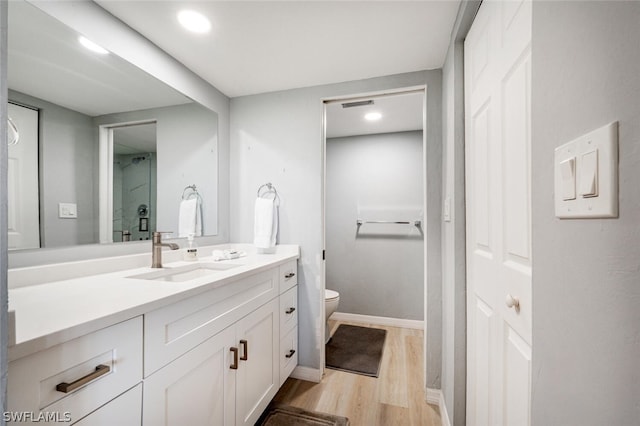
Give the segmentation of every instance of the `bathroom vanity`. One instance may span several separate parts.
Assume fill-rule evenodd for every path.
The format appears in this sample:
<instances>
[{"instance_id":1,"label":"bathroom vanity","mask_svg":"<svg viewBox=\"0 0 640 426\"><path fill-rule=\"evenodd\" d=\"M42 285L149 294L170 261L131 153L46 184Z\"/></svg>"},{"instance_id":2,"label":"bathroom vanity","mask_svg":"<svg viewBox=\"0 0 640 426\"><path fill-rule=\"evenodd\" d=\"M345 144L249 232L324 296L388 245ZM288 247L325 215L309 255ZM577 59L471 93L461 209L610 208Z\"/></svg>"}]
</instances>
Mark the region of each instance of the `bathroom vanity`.
<instances>
[{"instance_id":1,"label":"bathroom vanity","mask_svg":"<svg viewBox=\"0 0 640 426\"><path fill-rule=\"evenodd\" d=\"M9 350L8 411L27 423L45 418L61 424L96 425L253 425L297 364L297 270L298 246L278 246L276 254L255 254L250 246L233 246L249 253L246 257L218 262L202 258L197 262L171 261L177 254L165 252L165 269L138 266L150 260L150 254L136 255L10 270L9 308L15 316ZM209 254L214 247L204 247L199 252Z\"/></svg>"}]
</instances>

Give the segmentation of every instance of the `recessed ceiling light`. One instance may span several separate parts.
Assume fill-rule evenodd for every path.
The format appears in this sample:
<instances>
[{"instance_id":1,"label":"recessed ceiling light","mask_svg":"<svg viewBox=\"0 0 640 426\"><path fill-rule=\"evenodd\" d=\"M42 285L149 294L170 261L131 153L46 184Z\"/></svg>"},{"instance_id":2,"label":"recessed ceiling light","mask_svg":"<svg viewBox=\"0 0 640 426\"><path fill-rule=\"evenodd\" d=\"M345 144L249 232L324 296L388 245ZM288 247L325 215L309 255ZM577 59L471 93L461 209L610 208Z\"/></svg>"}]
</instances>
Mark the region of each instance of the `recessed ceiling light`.
<instances>
[{"instance_id":1,"label":"recessed ceiling light","mask_svg":"<svg viewBox=\"0 0 640 426\"><path fill-rule=\"evenodd\" d=\"M84 47L96 53L103 54L109 54L108 50L105 49L93 42L86 38L82 36L80 36L78 40Z\"/></svg>"},{"instance_id":2,"label":"recessed ceiling light","mask_svg":"<svg viewBox=\"0 0 640 426\"><path fill-rule=\"evenodd\" d=\"M379 120L382 116L380 113L376 112L370 112L365 115L365 119L371 121Z\"/></svg>"},{"instance_id":3,"label":"recessed ceiling light","mask_svg":"<svg viewBox=\"0 0 640 426\"><path fill-rule=\"evenodd\" d=\"M207 17L200 13L192 10L181 10L177 16L178 20L183 27L190 31L198 33L205 33L210 31L211 24Z\"/></svg>"}]
</instances>

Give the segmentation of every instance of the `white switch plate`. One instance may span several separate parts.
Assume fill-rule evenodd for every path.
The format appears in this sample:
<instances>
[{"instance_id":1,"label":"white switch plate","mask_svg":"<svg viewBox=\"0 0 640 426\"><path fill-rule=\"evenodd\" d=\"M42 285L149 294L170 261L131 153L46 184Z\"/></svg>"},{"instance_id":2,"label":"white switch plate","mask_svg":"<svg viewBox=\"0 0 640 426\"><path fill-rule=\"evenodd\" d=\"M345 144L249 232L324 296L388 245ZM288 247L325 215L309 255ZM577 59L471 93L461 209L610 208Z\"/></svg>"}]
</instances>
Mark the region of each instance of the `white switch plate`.
<instances>
[{"instance_id":1,"label":"white switch plate","mask_svg":"<svg viewBox=\"0 0 640 426\"><path fill-rule=\"evenodd\" d=\"M59 218L77 218L77 204L73 203L59 203Z\"/></svg>"},{"instance_id":2,"label":"white switch plate","mask_svg":"<svg viewBox=\"0 0 640 426\"><path fill-rule=\"evenodd\" d=\"M450 222L451 220L451 198L447 196L444 201L443 212L443 218L445 222Z\"/></svg>"},{"instance_id":3,"label":"white switch plate","mask_svg":"<svg viewBox=\"0 0 640 426\"><path fill-rule=\"evenodd\" d=\"M560 218L605 218L618 217L618 122L613 122L580 137L555 149L555 195L555 215ZM578 189L575 199L565 199L563 185L561 163L575 157L575 176ZM595 186L596 195L585 194L585 187L591 187L590 182L594 172L596 177ZM595 158L596 159L595 170L593 164L588 163ZM595 151L596 155L585 155Z\"/></svg>"}]
</instances>

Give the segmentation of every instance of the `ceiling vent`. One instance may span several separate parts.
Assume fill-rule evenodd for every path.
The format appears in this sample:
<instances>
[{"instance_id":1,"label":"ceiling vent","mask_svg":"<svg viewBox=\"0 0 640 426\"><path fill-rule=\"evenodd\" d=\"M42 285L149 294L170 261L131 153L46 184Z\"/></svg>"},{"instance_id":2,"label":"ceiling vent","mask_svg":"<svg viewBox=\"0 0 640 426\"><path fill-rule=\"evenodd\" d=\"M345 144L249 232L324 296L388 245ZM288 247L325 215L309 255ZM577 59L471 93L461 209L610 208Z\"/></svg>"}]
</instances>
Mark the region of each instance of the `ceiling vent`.
<instances>
[{"instance_id":1,"label":"ceiling vent","mask_svg":"<svg viewBox=\"0 0 640 426\"><path fill-rule=\"evenodd\" d=\"M345 108L358 107L362 106L373 105L375 101L371 100L365 100L363 101L359 101L344 103L342 103L342 107Z\"/></svg>"}]
</instances>

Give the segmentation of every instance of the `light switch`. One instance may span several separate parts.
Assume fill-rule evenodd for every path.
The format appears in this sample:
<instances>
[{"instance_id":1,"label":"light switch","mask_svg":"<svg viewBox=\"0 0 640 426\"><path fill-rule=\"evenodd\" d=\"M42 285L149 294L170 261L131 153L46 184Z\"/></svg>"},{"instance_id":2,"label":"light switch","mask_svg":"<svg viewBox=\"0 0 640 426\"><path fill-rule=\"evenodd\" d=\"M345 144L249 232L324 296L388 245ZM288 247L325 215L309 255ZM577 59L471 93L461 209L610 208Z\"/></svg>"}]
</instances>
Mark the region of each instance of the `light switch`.
<instances>
[{"instance_id":1,"label":"light switch","mask_svg":"<svg viewBox=\"0 0 640 426\"><path fill-rule=\"evenodd\" d=\"M560 168L562 183L562 194L563 200L572 200L576 198L576 180L575 167L576 161L575 157L560 162Z\"/></svg>"},{"instance_id":2,"label":"light switch","mask_svg":"<svg viewBox=\"0 0 640 426\"><path fill-rule=\"evenodd\" d=\"M450 197L446 196L444 202L444 207L443 211L444 221L446 222L450 222L451 220L451 201Z\"/></svg>"},{"instance_id":3,"label":"light switch","mask_svg":"<svg viewBox=\"0 0 640 426\"><path fill-rule=\"evenodd\" d=\"M582 155L582 165L580 175L580 195L586 198L589 197L598 197L598 151L597 149Z\"/></svg>"},{"instance_id":4,"label":"light switch","mask_svg":"<svg viewBox=\"0 0 640 426\"><path fill-rule=\"evenodd\" d=\"M77 218L77 205L74 203L59 203L59 218Z\"/></svg>"},{"instance_id":5,"label":"light switch","mask_svg":"<svg viewBox=\"0 0 640 426\"><path fill-rule=\"evenodd\" d=\"M613 122L589 132L556 148L554 155L554 189L555 215L562 219L611 218L618 217L618 122Z\"/></svg>"}]
</instances>

